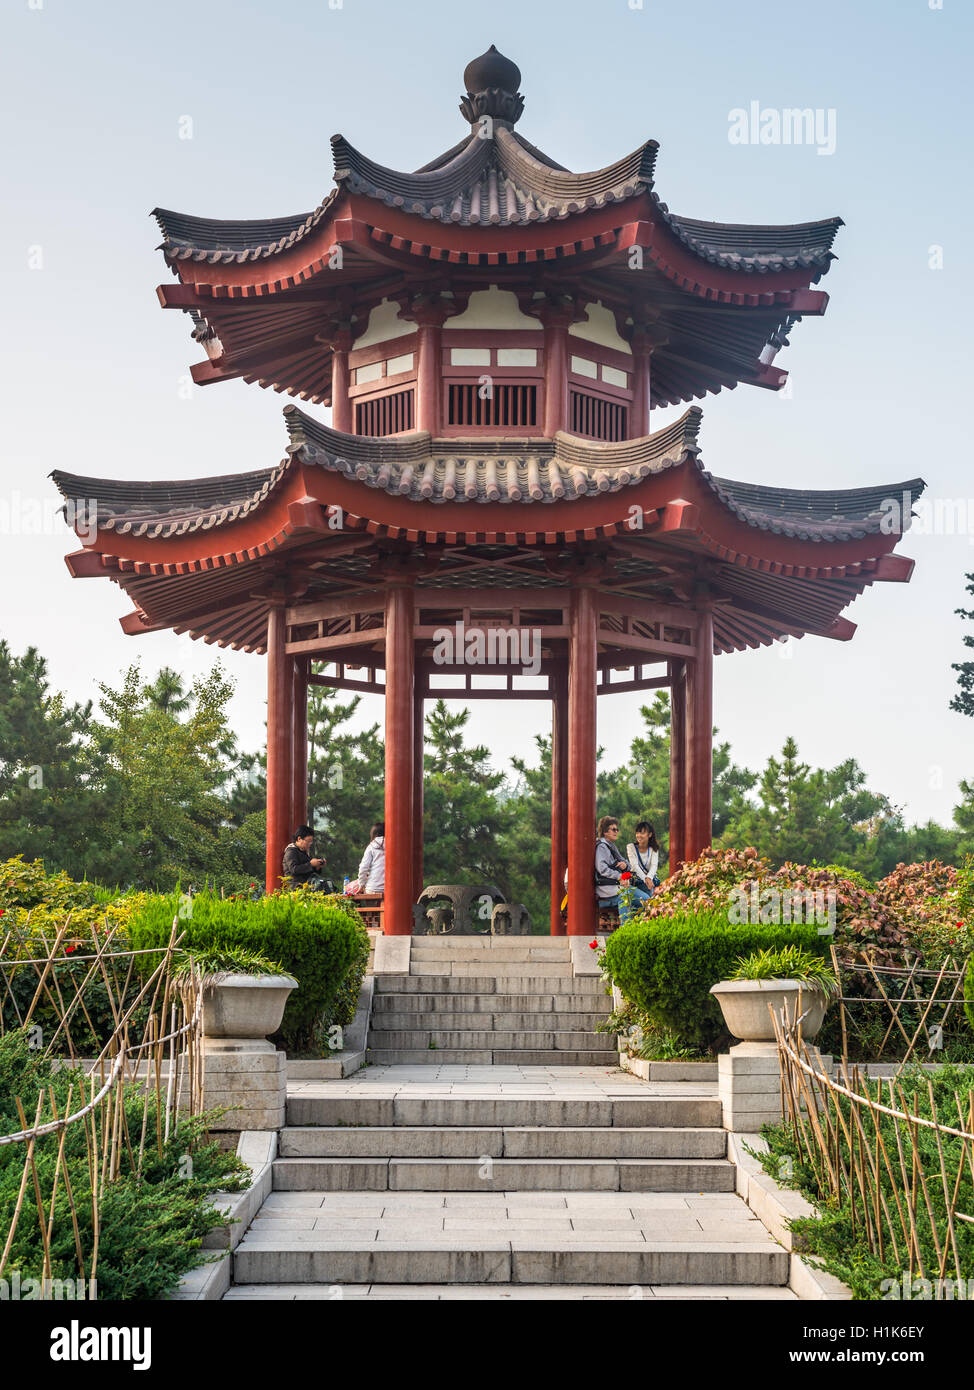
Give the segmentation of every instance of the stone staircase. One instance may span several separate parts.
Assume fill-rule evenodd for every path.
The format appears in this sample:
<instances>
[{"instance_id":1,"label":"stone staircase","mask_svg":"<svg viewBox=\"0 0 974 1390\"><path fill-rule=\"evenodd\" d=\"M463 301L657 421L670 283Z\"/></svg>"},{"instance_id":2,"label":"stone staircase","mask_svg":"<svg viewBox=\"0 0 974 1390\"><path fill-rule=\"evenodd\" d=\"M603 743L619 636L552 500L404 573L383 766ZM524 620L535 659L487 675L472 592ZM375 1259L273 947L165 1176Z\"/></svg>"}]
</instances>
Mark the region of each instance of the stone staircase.
<instances>
[{"instance_id":1,"label":"stone staircase","mask_svg":"<svg viewBox=\"0 0 974 1390\"><path fill-rule=\"evenodd\" d=\"M288 1102L288 1121L273 1170L274 1189L232 1257L234 1285L227 1297L324 1297L338 1285L346 1296L435 1298L465 1290L469 1296L609 1297L635 1285L647 1296L787 1297L788 1256L734 1192L735 1171L727 1159L717 1097L651 1094L652 1086L625 1078L632 1086L562 1085L547 1071L549 1095L524 1095L533 1083L488 1082L486 1068L471 1068L463 1088L449 1083L432 1095L428 1083L407 1080L385 1086L399 1067L342 1082L309 1083Z\"/></svg>"},{"instance_id":2,"label":"stone staircase","mask_svg":"<svg viewBox=\"0 0 974 1390\"><path fill-rule=\"evenodd\" d=\"M611 1037L593 1031L612 1009L598 975L575 975L568 938L418 936L411 940L409 975L377 975L368 1048L371 1062L391 1064L421 1064L426 1063L615 1066L618 1058Z\"/></svg>"}]
</instances>

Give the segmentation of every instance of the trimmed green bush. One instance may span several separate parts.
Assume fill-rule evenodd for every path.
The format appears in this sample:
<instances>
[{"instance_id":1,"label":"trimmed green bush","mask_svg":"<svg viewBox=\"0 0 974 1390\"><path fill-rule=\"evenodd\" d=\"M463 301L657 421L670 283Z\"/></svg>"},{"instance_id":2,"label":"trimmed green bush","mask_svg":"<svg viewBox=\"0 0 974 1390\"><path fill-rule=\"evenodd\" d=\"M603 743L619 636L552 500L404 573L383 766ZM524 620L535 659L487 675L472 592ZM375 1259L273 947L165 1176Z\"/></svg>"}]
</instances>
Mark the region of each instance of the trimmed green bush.
<instances>
[{"instance_id":1,"label":"trimmed green bush","mask_svg":"<svg viewBox=\"0 0 974 1390\"><path fill-rule=\"evenodd\" d=\"M673 1033L686 1045L710 1049L727 1032L717 1002L709 993L711 985L729 977L740 958L754 951L796 945L816 955L825 955L829 938L818 935L814 925L730 923L726 911L711 911L630 922L607 937L605 965L625 999L644 1012L653 1023Z\"/></svg>"},{"instance_id":2,"label":"trimmed green bush","mask_svg":"<svg viewBox=\"0 0 974 1390\"><path fill-rule=\"evenodd\" d=\"M356 971L355 992L368 954L368 934L358 914L334 903L317 901L314 894L298 892L274 894L257 900L222 898L212 892L201 892L188 901L177 894L149 896L129 924L132 947L142 949L165 945L169 940L173 917L178 917L183 946L210 951L216 948L243 948L278 962L298 981L298 989L290 993L278 1039L289 1052L309 1051L332 1022L349 1021L338 1017Z\"/></svg>"}]
</instances>

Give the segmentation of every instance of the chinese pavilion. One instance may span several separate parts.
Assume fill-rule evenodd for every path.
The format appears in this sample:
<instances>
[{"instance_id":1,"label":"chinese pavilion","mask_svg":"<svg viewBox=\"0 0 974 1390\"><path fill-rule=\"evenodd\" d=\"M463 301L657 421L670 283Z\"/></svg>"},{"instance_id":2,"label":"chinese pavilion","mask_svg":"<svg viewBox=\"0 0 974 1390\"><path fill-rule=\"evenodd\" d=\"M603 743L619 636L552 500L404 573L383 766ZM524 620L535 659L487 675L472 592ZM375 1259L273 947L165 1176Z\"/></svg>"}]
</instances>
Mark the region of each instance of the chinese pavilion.
<instances>
[{"instance_id":1,"label":"chinese pavilion","mask_svg":"<svg viewBox=\"0 0 974 1390\"><path fill-rule=\"evenodd\" d=\"M158 288L161 305L187 313L205 357L191 369L199 385L241 378L331 409L331 426L288 404L286 456L277 466L188 481L145 483L52 475L69 504L95 499L97 527L76 527L86 545L66 557L74 577L110 576L135 605L120 623L130 635L168 629L267 657L267 889L279 882L283 846L307 813L307 695L309 683L385 695L386 932L409 933L422 880L423 710L426 697L545 699L553 706L551 932L562 931L558 910L567 865L569 934L594 931L593 860L596 802L596 711L598 695L666 687L672 699L669 863L697 855L711 840L713 656L807 634L846 641L855 632L843 609L874 581L908 581L914 562L893 552L911 508L893 531L882 499L918 496L921 480L847 491L765 487L713 476L701 462L699 407L654 433L649 411L744 383L777 391L787 378L774 359L800 318L824 314L828 295L815 287L829 268L840 219L776 226L720 224L672 214L654 190L656 141L596 172L571 173L519 132L520 70L493 48L467 66L460 109L470 131L412 174L384 167L334 136L335 187L313 212L261 221L213 220L156 209L172 282ZM475 668L465 647L443 662L443 631L510 638L502 667ZM540 644L539 677L524 676L524 635Z\"/></svg>"}]
</instances>

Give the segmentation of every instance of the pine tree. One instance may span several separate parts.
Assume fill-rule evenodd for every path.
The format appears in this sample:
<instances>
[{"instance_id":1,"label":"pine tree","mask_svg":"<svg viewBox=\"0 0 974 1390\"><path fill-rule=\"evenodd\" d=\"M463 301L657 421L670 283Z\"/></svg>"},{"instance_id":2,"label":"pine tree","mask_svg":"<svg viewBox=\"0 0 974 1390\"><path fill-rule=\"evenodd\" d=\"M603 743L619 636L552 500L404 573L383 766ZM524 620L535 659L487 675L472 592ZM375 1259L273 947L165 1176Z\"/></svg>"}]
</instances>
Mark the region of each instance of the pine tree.
<instances>
[{"instance_id":1,"label":"pine tree","mask_svg":"<svg viewBox=\"0 0 974 1390\"><path fill-rule=\"evenodd\" d=\"M503 847L503 838L515 822L511 803L497 796L505 777L489 768L489 750L484 746L467 747L463 734L470 717L467 708L451 715L444 701L439 699L425 717L427 752L425 758L424 839L424 876L426 883L495 883L509 899L512 890L511 863Z\"/></svg>"},{"instance_id":2,"label":"pine tree","mask_svg":"<svg viewBox=\"0 0 974 1390\"><path fill-rule=\"evenodd\" d=\"M69 704L61 693L50 693L46 660L31 646L22 657L13 656L6 641L0 641L0 860L21 853L28 859L43 858L49 870L63 868L80 878L89 866L88 847L97 836L107 811L100 789L101 761L91 739L92 704Z\"/></svg>"}]
</instances>

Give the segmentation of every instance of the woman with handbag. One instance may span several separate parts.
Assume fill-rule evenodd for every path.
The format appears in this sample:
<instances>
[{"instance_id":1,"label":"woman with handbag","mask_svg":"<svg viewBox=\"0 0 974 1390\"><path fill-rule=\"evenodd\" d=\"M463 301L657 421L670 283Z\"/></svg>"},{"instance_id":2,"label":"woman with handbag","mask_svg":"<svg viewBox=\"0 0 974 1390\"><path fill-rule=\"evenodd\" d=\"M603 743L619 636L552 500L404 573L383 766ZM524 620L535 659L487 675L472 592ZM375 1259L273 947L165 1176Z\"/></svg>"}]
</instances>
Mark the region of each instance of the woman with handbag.
<instances>
[{"instance_id":1,"label":"woman with handbag","mask_svg":"<svg viewBox=\"0 0 974 1390\"><path fill-rule=\"evenodd\" d=\"M621 876L629 871L629 866L616 847L619 830L619 820L610 816L601 817L598 826L598 837L595 849L595 890L599 932L611 931L619 924L619 895Z\"/></svg>"}]
</instances>

